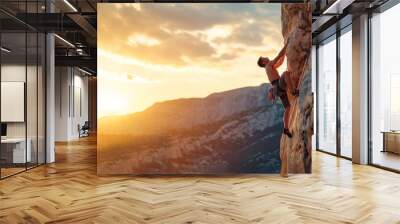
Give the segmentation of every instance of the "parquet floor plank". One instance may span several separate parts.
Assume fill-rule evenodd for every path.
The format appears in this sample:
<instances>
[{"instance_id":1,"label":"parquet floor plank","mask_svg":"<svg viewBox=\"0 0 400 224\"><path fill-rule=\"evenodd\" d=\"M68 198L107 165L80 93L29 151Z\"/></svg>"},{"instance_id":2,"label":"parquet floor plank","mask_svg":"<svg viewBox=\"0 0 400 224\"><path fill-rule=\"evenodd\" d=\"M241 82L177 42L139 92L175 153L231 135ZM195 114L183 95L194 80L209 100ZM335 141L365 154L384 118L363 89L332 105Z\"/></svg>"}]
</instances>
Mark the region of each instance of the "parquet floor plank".
<instances>
[{"instance_id":1,"label":"parquet floor plank","mask_svg":"<svg viewBox=\"0 0 400 224\"><path fill-rule=\"evenodd\" d=\"M400 223L400 175L368 166L354 165L350 161L313 151L313 175L292 175L288 178L282 178L278 175L235 175L213 176L112 176L100 177L96 175L96 138L90 137L66 144L56 144L56 163L42 166L0 181L0 223L146 223L172 223L213 223L358 223Z\"/></svg>"}]
</instances>

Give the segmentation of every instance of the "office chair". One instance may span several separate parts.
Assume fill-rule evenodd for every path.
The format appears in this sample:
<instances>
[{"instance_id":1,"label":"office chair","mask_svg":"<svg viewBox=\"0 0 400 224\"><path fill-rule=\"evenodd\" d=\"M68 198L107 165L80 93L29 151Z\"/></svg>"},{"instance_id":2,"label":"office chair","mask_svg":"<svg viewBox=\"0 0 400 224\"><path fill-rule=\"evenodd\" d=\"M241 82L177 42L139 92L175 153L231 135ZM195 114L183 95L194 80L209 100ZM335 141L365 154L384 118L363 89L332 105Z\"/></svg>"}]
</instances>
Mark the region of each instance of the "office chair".
<instances>
[{"instance_id":1,"label":"office chair","mask_svg":"<svg viewBox=\"0 0 400 224\"><path fill-rule=\"evenodd\" d=\"M84 125L81 127L78 126L79 130L79 138L84 137L90 136L89 135L90 126L89 121L85 121Z\"/></svg>"}]
</instances>

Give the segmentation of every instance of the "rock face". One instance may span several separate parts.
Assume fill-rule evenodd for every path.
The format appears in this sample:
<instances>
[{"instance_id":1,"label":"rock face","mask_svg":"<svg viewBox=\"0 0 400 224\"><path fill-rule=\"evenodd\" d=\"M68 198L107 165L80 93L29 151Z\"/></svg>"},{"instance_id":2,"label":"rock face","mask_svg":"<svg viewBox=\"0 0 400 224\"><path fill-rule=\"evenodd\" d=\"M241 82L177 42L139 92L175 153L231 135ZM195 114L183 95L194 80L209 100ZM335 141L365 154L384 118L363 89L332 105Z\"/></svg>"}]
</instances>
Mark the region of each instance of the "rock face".
<instances>
[{"instance_id":1,"label":"rock face","mask_svg":"<svg viewBox=\"0 0 400 224\"><path fill-rule=\"evenodd\" d=\"M259 173L278 173L280 169L279 152L279 143L282 130L282 123L283 107L279 104L273 104L265 97L270 86L268 83L253 87L248 87L212 94L204 98L178 99L157 103L144 111L124 116L116 116L100 119L98 158L98 171L99 175L110 174L174 174Z\"/></svg>"},{"instance_id":2,"label":"rock face","mask_svg":"<svg viewBox=\"0 0 400 224\"><path fill-rule=\"evenodd\" d=\"M311 70L310 66L311 62L311 7L308 3L301 3L297 4L289 3L287 4L282 4L281 9L282 34L285 41L289 41L286 54L287 58L287 64L288 70L292 72L291 78L294 83L299 85L300 94L297 98L288 93L289 99L291 105L290 118L290 129L294 135L291 139L282 134L280 147L281 165L281 175L286 177L288 173L311 173L311 145L313 130L313 98L311 90Z\"/></svg>"}]
</instances>

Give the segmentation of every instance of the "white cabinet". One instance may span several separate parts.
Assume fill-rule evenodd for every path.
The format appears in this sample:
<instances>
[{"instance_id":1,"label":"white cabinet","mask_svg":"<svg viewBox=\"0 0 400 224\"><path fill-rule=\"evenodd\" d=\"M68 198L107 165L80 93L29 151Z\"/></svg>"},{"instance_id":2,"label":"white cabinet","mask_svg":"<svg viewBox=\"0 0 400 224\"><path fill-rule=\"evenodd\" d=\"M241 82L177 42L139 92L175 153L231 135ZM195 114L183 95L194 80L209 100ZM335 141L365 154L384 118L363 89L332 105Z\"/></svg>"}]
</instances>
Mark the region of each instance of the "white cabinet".
<instances>
[{"instance_id":1,"label":"white cabinet","mask_svg":"<svg viewBox=\"0 0 400 224\"><path fill-rule=\"evenodd\" d=\"M20 163L31 162L32 160L32 155L31 150L32 146L32 142L30 138L27 139L27 143L26 152L25 149L25 138L8 138L6 139L2 139L1 142L2 145L6 145L8 147L12 147L12 163Z\"/></svg>"}]
</instances>

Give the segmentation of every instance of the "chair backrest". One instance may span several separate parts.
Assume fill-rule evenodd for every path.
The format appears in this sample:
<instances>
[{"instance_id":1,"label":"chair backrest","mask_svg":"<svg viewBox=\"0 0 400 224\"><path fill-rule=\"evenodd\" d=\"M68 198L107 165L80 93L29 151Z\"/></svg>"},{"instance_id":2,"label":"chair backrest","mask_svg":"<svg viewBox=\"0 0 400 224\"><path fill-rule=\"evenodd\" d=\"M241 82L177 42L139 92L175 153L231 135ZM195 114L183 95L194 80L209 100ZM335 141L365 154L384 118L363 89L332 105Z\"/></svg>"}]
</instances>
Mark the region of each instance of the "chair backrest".
<instances>
[{"instance_id":1,"label":"chair backrest","mask_svg":"<svg viewBox=\"0 0 400 224\"><path fill-rule=\"evenodd\" d=\"M82 128L88 128L86 129L90 128L90 124L89 121L85 121L84 126L83 124Z\"/></svg>"}]
</instances>

